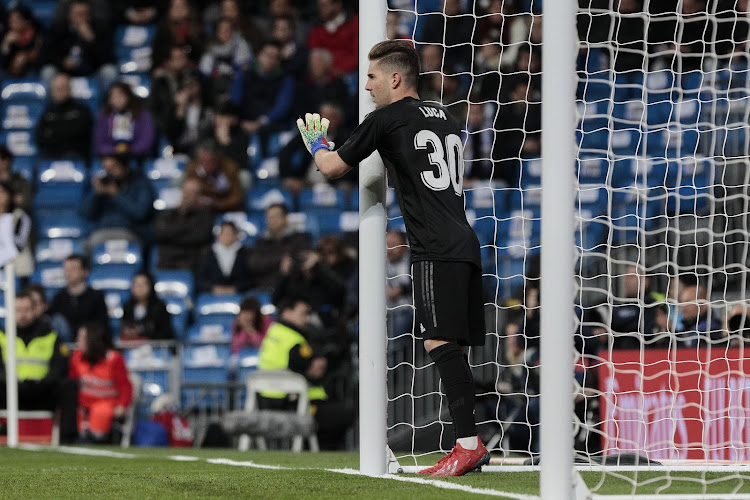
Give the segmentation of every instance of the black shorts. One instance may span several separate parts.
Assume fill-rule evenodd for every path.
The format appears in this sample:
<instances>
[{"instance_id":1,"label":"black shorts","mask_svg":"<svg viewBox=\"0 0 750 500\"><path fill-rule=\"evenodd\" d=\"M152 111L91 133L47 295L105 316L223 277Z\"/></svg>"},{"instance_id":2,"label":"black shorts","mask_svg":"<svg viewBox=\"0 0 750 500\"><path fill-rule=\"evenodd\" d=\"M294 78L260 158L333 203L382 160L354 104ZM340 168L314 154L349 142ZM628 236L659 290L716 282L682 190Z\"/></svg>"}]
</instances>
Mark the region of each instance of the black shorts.
<instances>
[{"instance_id":1,"label":"black shorts","mask_svg":"<svg viewBox=\"0 0 750 500\"><path fill-rule=\"evenodd\" d=\"M478 346L484 344L486 332L484 313L484 305L481 268L468 262L426 261L417 261L412 264L413 284L413 291L418 320L422 327L422 334L425 339L437 339L453 341L466 346Z\"/></svg>"}]
</instances>

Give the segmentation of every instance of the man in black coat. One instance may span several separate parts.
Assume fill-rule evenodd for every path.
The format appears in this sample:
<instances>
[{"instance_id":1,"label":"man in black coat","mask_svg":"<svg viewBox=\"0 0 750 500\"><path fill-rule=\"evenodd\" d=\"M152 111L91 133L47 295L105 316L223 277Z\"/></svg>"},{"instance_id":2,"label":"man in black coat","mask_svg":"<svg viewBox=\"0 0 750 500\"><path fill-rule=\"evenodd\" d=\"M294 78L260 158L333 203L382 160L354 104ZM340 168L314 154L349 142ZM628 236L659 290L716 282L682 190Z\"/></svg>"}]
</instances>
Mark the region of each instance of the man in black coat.
<instances>
[{"instance_id":1,"label":"man in black coat","mask_svg":"<svg viewBox=\"0 0 750 500\"><path fill-rule=\"evenodd\" d=\"M229 221L224 221L221 225L216 241L212 246L210 253L203 258L196 274L196 288L199 293L212 293L216 295L241 294L247 291L252 286L251 275L248 264L248 255L247 250L239 240L239 231L235 224Z\"/></svg>"},{"instance_id":2,"label":"man in black coat","mask_svg":"<svg viewBox=\"0 0 750 500\"><path fill-rule=\"evenodd\" d=\"M93 122L90 110L86 105L75 100L72 96L70 76L64 73L58 73L52 80L50 85L51 99L39 121L36 130L36 139L40 152L43 157L59 159L64 158L87 159L89 156Z\"/></svg>"}]
</instances>

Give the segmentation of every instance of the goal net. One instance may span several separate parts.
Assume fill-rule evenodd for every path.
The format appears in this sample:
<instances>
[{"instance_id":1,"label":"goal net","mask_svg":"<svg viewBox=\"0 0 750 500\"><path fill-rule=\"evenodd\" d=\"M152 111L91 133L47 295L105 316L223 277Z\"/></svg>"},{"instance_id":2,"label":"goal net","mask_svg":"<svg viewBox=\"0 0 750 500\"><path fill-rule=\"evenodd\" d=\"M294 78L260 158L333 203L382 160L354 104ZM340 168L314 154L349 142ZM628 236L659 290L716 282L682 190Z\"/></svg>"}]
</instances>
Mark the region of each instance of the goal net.
<instances>
[{"instance_id":1,"label":"goal net","mask_svg":"<svg viewBox=\"0 0 750 500\"><path fill-rule=\"evenodd\" d=\"M703 494L723 498L750 493L750 377L750 349L750 307L747 302L748 242L748 121L750 109L747 0L579 0L577 78L576 163L558 167L574 169L577 184L575 212L576 230L576 327L569 335L577 356L569 371L576 386L574 415L559 415L574 425L576 459L593 494ZM542 34L543 10L539 0L388 1L388 37L413 39L421 57L420 96L446 105L464 127L466 212L482 244L488 334L485 346L468 352L476 380L478 428L498 467L536 463L539 453L539 374L540 314L541 188L541 78L546 75L541 68ZM416 465L425 453L449 450L454 435L436 372L422 346L409 299L388 301L388 442L402 464ZM409 283L408 269L396 265L400 241L390 238L388 286ZM396 203L389 200L388 228L403 229Z\"/></svg>"}]
</instances>

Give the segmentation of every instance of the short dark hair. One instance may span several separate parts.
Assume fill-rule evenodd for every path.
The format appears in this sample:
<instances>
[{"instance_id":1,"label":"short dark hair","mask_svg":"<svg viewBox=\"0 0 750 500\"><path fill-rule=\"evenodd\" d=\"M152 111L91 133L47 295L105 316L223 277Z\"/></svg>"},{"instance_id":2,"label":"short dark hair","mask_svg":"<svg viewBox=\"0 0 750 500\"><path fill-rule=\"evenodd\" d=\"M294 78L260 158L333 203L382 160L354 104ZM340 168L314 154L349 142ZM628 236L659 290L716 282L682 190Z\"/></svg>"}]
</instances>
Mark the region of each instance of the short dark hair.
<instances>
[{"instance_id":1,"label":"short dark hair","mask_svg":"<svg viewBox=\"0 0 750 500\"><path fill-rule=\"evenodd\" d=\"M232 229L235 233L239 233L239 229L237 226L234 221L228 220L223 220L220 224L220 229L223 229L224 227L228 227Z\"/></svg>"},{"instance_id":2,"label":"short dark hair","mask_svg":"<svg viewBox=\"0 0 750 500\"><path fill-rule=\"evenodd\" d=\"M41 297L43 302L46 304L47 302L46 292L44 286L39 283L30 283L23 288L22 292L30 295L37 294Z\"/></svg>"},{"instance_id":3,"label":"short dark hair","mask_svg":"<svg viewBox=\"0 0 750 500\"><path fill-rule=\"evenodd\" d=\"M14 157L14 156L7 146L5 145L0 144L0 159L8 159L12 161Z\"/></svg>"},{"instance_id":4,"label":"short dark hair","mask_svg":"<svg viewBox=\"0 0 750 500\"><path fill-rule=\"evenodd\" d=\"M294 309L298 303L304 303L310 307L310 301L306 298L300 295L291 295L282 298L279 302L277 307L278 309L278 313L280 314L289 309Z\"/></svg>"},{"instance_id":5,"label":"short dark hair","mask_svg":"<svg viewBox=\"0 0 750 500\"><path fill-rule=\"evenodd\" d=\"M272 203L267 206L265 210L265 212L267 212L271 209L277 207L275 208L279 208L283 211L284 215L288 215L289 211L289 210L285 203L277 202L276 203Z\"/></svg>"},{"instance_id":6,"label":"short dark hair","mask_svg":"<svg viewBox=\"0 0 750 500\"><path fill-rule=\"evenodd\" d=\"M31 301L33 304L33 299L30 293L26 291L22 291L17 294L16 295L16 300L23 299L27 299Z\"/></svg>"},{"instance_id":7,"label":"short dark hair","mask_svg":"<svg viewBox=\"0 0 750 500\"><path fill-rule=\"evenodd\" d=\"M84 255L78 254L72 254L70 255L64 259L65 262L70 261L78 261L81 265L83 269L88 270L90 269L90 265L88 260Z\"/></svg>"},{"instance_id":8,"label":"short dark hair","mask_svg":"<svg viewBox=\"0 0 750 500\"><path fill-rule=\"evenodd\" d=\"M416 88L420 69L419 57L415 48L410 42L403 40L387 40L375 44L371 49L368 55L369 61L378 61L380 64L400 73L406 85L410 87Z\"/></svg>"}]
</instances>

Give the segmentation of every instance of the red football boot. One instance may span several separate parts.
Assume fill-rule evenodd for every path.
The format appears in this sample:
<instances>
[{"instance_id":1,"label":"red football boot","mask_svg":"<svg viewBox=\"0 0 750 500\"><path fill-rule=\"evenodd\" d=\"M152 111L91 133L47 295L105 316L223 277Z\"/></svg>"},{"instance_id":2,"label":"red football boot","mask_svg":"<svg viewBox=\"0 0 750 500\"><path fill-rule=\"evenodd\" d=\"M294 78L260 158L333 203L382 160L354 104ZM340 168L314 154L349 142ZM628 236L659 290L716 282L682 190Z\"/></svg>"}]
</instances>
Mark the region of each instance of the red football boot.
<instances>
[{"instance_id":1,"label":"red football boot","mask_svg":"<svg viewBox=\"0 0 750 500\"><path fill-rule=\"evenodd\" d=\"M467 450L457 443L449 454L444 457L432 469L437 469L432 471L430 475L434 477L445 476L461 476L467 473L475 470L480 472L482 466L488 464L490 460L490 455L480 439L476 450Z\"/></svg>"}]
</instances>

